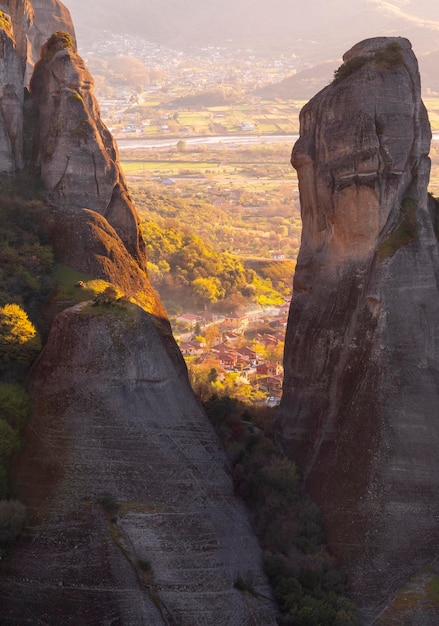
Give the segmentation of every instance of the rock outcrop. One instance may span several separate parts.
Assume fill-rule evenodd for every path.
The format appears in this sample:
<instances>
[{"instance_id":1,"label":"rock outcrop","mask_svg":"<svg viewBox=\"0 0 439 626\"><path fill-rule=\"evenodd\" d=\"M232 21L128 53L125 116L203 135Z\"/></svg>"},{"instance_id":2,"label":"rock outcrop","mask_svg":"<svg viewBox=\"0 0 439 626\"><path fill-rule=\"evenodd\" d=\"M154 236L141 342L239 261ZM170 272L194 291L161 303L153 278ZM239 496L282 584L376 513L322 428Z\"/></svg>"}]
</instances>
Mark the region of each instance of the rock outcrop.
<instances>
[{"instance_id":1,"label":"rock outcrop","mask_svg":"<svg viewBox=\"0 0 439 626\"><path fill-rule=\"evenodd\" d=\"M75 32L69 11L59 0L0 0L0 9L8 14L11 19L16 47L22 63L24 76L24 85L28 86L34 66L39 59L41 47L55 31L67 31L75 41Z\"/></svg>"},{"instance_id":2,"label":"rock outcrop","mask_svg":"<svg viewBox=\"0 0 439 626\"><path fill-rule=\"evenodd\" d=\"M33 380L34 414L16 476L15 488L38 518L34 531L18 545L0 572L0 621L9 618L21 624L30 613L35 623L66 624L106 623L192 626L196 624L238 625L275 624L269 590L262 572L259 549L242 505L235 500L232 482L222 447L195 397L190 393L181 355L169 353L170 337L166 340L153 318L133 303L99 308L83 303L61 313L55 320L47 344L37 364ZM255 589L255 596L233 588L239 576Z\"/></svg>"},{"instance_id":3,"label":"rock outcrop","mask_svg":"<svg viewBox=\"0 0 439 626\"><path fill-rule=\"evenodd\" d=\"M41 57L35 68L30 85L31 94L37 110L37 127L33 158L40 167L42 180L47 191L49 202L59 208L80 211L85 207L102 215L115 229L129 251L136 259L145 261L143 241L140 236L137 213L127 191L126 183L118 161L118 152L115 142L101 119L99 107L93 94L93 80L83 61L76 51L73 40L63 32L54 34L42 48Z\"/></svg>"},{"instance_id":4,"label":"rock outcrop","mask_svg":"<svg viewBox=\"0 0 439 626\"><path fill-rule=\"evenodd\" d=\"M308 488L322 507L330 548L348 572L353 596L361 608L364 624L417 623L438 624L438 610L429 605L428 586L437 571L436 559L439 552L439 504L436 496L439 486L439 250L437 231L438 204L428 197L430 126L420 95L420 81L416 59L407 40L399 38L375 38L359 43L347 53L333 83L316 95L302 110L300 137L293 150L292 162L299 176L303 231L286 339L284 393L278 421L279 441L300 466ZM425 605L416 618L409 613L416 603L407 603L408 614L398 621L376 621L383 610L391 620L391 599L422 567L426 577Z\"/></svg>"},{"instance_id":5,"label":"rock outcrop","mask_svg":"<svg viewBox=\"0 0 439 626\"><path fill-rule=\"evenodd\" d=\"M28 86L34 65L39 58L41 46L54 31L61 29L70 33L75 42L74 30L68 10L57 0L30 4L30 0L1 0L0 5L0 44L1 48L0 67L0 174L13 174L22 168L24 164L23 151L23 121L24 87Z\"/></svg>"},{"instance_id":6,"label":"rock outcrop","mask_svg":"<svg viewBox=\"0 0 439 626\"><path fill-rule=\"evenodd\" d=\"M9 15L0 9L0 47L1 51L0 60L0 174L9 174L13 173L22 167L23 103L24 99L23 88L23 78L21 62L15 46L12 23Z\"/></svg>"},{"instance_id":7,"label":"rock outcrop","mask_svg":"<svg viewBox=\"0 0 439 626\"><path fill-rule=\"evenodd\" d=\"M185 363L172 336L165 310L147 279L145 248L140 232L137 213L129 197L113 139L102 122L92 91L92 80L68 32L58 31L58 21L67 19L60 2L7 3L22 7L25 24L21 41L32 31L30 8L34 8L34 20L56 28L44 46L30 84L30 93L23 102L25 66L15 47L12 22L19 23L19 13L1 23L7 56L0 60L0 100L4 133L10 140L0 160L9 176L19 169L12 139L9 88L12 84L21 98L16 108L25 122L22 142L17 130L17 153L26 155L21 181L42 182L46 190L41 220L53 245L57 264L81 272L85 280L77 282L76 300L84 300L72 307L73 295L64 295L62 282L45 312L50 322L47 343L32 371L32 415L27 428L25 445L14 465L12 495L28 505L29 525L16 546L0 564L0 623L160 625L275 625L275 608L263 570L261 553L243 505L234 496L230 468L222 446L189 385ZM95 307L82 296L81 286L92 278L111 282L111 296ZM234 588L238 580L245 580L252 594Z\"/></svg>"}]
</instances>

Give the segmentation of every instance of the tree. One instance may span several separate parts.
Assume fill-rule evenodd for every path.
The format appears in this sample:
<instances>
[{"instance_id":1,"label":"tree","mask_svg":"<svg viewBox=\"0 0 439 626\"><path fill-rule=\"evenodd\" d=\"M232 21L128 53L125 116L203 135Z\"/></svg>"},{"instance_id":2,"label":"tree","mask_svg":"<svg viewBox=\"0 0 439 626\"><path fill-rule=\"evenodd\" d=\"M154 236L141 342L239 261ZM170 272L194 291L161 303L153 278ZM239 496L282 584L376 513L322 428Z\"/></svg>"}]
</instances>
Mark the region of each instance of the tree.
<instances>
[{"instance_id":1,"label":"tree","mask_svg":"<svg viewBox=\"0 0 439 626\"><path fill-rule=\"evenodd\" d=\"M222 289L220 281L215 277L208 278L198 278L191 282L191 288L195 295L199 298L201 302L206 304L215 302L221 297L222 293Z\"/></svg>"},{"instance_id":2,"label":"tree","mask_svg":"<svg viewBox=\"0 0 439 626\"><path fill-rule=\"evenodd\" d=\"M28 318L27 313L17 304L7 304L0 308L0 367L8 366L12 361L23 365L27 365L31 363L41 348L41 343L34 326Z\"/></svg>"},{"instance_id":3,"label":"tree","mask_svg":"<svg viewBox=\"0 0 439 626\"><path fill-rule=\"evenodd\" d=\"M208 375L207 380L212 383L212 382L216 382L218 378L218 370L215 368L211 368L211 369Z\"/></svg>"}]
</instances>

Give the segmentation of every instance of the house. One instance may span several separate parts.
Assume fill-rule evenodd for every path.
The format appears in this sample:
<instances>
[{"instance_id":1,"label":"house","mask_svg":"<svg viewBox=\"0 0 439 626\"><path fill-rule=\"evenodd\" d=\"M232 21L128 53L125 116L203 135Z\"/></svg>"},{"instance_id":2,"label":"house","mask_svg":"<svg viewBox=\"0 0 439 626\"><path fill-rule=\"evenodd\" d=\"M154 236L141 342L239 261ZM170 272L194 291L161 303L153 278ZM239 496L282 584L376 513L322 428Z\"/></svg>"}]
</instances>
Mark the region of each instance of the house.
<instances>
[{"instance_id":1,"label":"house","mask_svg":"<svg viewBox=\"0 0 439 626\"><path fill-rule=\"evenodd\" d=\"M199 344L200 343L190 342L185 342L180 345L180 351L182 352L183 356L198 356L203 354L204 350Z\"/></svg>"},{"instance_id":2,"label":"house","mask_svg":"<svg viewBox=\"0 0 439 626\"><path fill-rule=\"evenodd\" d=\"M244 361L248 363L252 363L256 364L258 356L256 352L245 346L241 348L236 349L238 354Z\"/></svg>"},{"instance_id":3,"label":"house","mask_svg":"<svg viewBox=\"0 0 439 626\"><path fill-rule=\"evenodd\" d=\"M236 353L232 352L233 353L227 352L228 353L222 352L217 355L217 357L220 362L221 366L228 370L234 369L236 364L237 356L236 358Z\"/></svg>"},{"instance_id":4,"label":"house","mask_svg":"<svg viewBox=\"0 0 439 626\"><path fill-rule=\"evenodd\" d=\"M249 319L247 316L229 315L224 317L224 321L222 325L222 329L226 332L229 330L234 330L241 331L246 328L249 324Z\"/></svg>"},{"instance_id":5,"label":"house","mask_svg":"<svg viewBox=\"0 0 439 626\"><path fill-rule=\"evenodd\" d=\"M198 322L202 319L198 316L193 314L187 313L183 314L176 318L177 321L195 326L197 322Z\"/></svg>"},{"instance_id":6,"label":"house","mask_svg":"<svg viewBox=\"0 0 439 626\"><path fill-rule=\"evenodd\" d=\"M240 336L235 333L231 332L224 332L222 336L224 344L225 343L229 343L234 344L238 342L239 337Z\"/></svg>"},{"instance_id":7,"label":"house","mask_svg":"<svg viewBox=\"0 0 439 626\"><path fill-rule=\"evenodd\" d=\"M258 376L265 376L274 377L279 375L282 371L282 367L277 363L264 363L256 365L256 369Z\"/></svg>"}]
</instances>

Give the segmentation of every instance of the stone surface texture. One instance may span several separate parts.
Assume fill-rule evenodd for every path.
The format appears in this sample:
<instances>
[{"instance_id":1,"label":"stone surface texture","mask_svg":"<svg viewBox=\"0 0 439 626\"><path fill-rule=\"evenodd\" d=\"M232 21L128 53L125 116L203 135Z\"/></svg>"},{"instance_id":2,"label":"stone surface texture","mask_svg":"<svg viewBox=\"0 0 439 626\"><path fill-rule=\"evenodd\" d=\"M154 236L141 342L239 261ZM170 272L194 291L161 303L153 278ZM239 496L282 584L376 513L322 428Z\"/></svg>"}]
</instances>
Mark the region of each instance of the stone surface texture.
<instances>
[{"instance_id":1,"label":"stone surface texture","mask_svg":"<svg viewBox=\"0 0 439 626\"><path fill-rule=\"evenodd\" d=\"M126 182L119 163L117 147L110 133L101 119L99 107L93 93L93 80L83 61L76 51L61 44L57 51L44 46L30 83L30 90L37 109L37 129L33 157L41 169L41 178L47 190L49 202L56 207L81 210L85 207L101 214L115 229L132 255L144 261L144 245L140 235L137 213L128 193Z\"/></svg>"},{"instance_id":2,"label":"stone surface texture","mask_svg":"<svg viewBox=\"0 0 439 626\"><path fill-rule=\"evenodd\" d=\"M14 462L12 495L28 505L29 523L13 550L0 561L0 624L75 624L209 626L275 626L276 609L263 571L262 555L243 505L234 495L231 471L223 448L189 385L186 366L172 335L165 311L147 278L145 250L136 212L128 194L113 139L102 122L92 91L93 80L75 49L74 40L58 34L54 39L50 30L63 29L68 16L60 2L42 1L7 3L15 19L1 23L4 55L0 61L1 147L0 164L10 176L17 168L12 137L12 101L24 89L25 64L15 48L11 24L20 22L19 5L24 22L22 38L28 37L35 23L44 23L50 43L45 44L30 83L30 95L18 102L17 110L25 120L22 145L17 135L17 153L25 154L25 167L18 180L44 184L46 194L41 219L53 246L57 264L84 274L84 279L105 279L126 296L119 302L97 306L84 302L72 306L72 297L56 294L46 308L46 345L32 371L32 414L26 430L24 447ZM239 576L253 593L234 588Z\"/></svg>"},{"instance_id":3,"label":"stone surface texture","mask_svg":"<svg viewBox=\"0 0 439 626\"><path fill-rule=\"evenodd\" d=\"M435 575L439 550L439 339L439 250L437 231L438 203L428 197L430 128L421 96L417 61L407 40L399 38L376 38L360 42L344 56L344 66L333 83L316 95L302 110L300 137L293 149L292 163L298 171L303 229L286 340L284 392L277 424L279 443L300 465L307 487L322 507L330 548L348 572L354 598L360 606L363 624L439 623L438 606L416 609L409 602L405 618L391 622L391 603L398 591L422 570ZM386 613L386 621L376 621Z\"/></svg>"},{"instance_id":4,"label":"stone surface texture","mask_svg":"<svg viewBox=\"0 0 439 626\"><path fill-rule=\"evenodd\" d=\"M48 38L56 31L67 31L75 40L75 32L69 11L59 0L0 0L0 9L8 13L11 17L16 45L23 66L25 86L28 86L34 66L40 57L41 48Z\"/></svg>"},{"instance_id":5,"label":"stone surface texture","mask_svg":"<svg viewBox=\"0 0 439 626\"><path fill-rule=\"evenodd\" d=\"M86 303L64 310L54 321L48 342L35 367L33 381L34 413L22 455L17 465L15 488L34 514L34 526L0 570L0 620L9 617L21 624L29 612L37 619L51 624L103 623L193 626L275 624L274 610L261 564L261 554L242 504L235 499L230 471L222 447L194 395L190 391L181 354L169 355L169 346L152 317L134 304L98 309ZM258 597L233 588L239 575L253 587ZM120 507L111 510L105 505L107 493Z\"/></svg>"},{"instance_id":6,"label":"stone surface texture","mask_svg":"<svg viewBox=\"0 0 439 626\"><path fill-rule=\"evenodd\" d=\"M12 23L8 15L2 12L0 5L0 102L0 174L10 174L21 168L23 163L22 152L23 120L23 103L24 99L23 88L23 78L21 62L15 46Z\"/></svg>"}]
</instances>

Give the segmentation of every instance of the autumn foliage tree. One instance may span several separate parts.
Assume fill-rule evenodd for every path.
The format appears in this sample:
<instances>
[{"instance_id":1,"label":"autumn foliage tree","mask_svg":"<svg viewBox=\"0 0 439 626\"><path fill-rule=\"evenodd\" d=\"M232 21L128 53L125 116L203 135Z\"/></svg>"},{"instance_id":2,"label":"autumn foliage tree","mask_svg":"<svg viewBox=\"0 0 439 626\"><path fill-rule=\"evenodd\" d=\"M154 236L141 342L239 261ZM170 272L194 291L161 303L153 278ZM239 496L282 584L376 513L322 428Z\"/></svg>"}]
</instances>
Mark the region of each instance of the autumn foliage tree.
<instances>
[{"instance_id":1,"label":"autumn foliage tree","mask_svg":"<svg viewBox=\"0 0 439 626\"><path fill-rule=\"evenodd\" d=\"M41 348L41 341L34 326L28 317L26 312L17 304L11 303L0 308L0 368L3 369L15 363L25 366L29 365L34 359Z\"/></svg>"}]
</instances>

